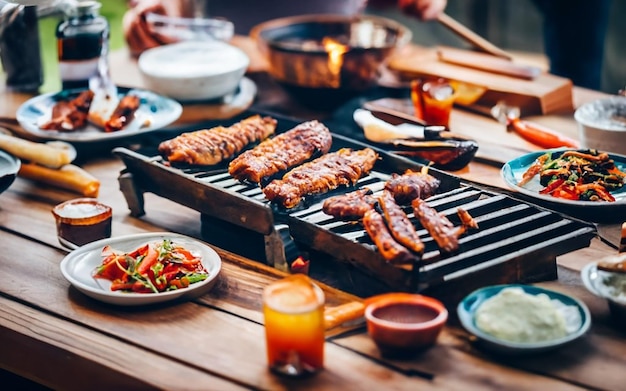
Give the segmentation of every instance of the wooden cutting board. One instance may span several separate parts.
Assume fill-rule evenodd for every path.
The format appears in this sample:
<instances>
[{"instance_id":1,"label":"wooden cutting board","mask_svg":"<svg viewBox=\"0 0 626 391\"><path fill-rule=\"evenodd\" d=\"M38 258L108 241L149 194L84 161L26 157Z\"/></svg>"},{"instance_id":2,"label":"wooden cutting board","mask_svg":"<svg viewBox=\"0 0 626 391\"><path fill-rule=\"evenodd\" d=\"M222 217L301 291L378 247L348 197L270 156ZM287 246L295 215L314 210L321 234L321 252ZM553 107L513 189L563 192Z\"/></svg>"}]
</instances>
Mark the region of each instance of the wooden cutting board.
<instances>
[{"instance_id":1,"label":"wooden cutting board","mask_svg":"<svg viewBox=\"0 0 626 391\"><path fill-rule=\"evenodd\" d=\"M460 49L442 48L427 48L412 46L406 46L389 59L388 68L404 80L419 78L433 78L440 77L461 82L483 90L471 104L479 110L488 110L500 101L504 100L509 105L520 107L523 116L573 111L572 82L568 79L560 77L489 55ZM448 56L440 56L440 50L447 50ZM463 61L467 65L459 65ZM452 57L456 61L449 61Z\"/></svg>"}]
</instances>

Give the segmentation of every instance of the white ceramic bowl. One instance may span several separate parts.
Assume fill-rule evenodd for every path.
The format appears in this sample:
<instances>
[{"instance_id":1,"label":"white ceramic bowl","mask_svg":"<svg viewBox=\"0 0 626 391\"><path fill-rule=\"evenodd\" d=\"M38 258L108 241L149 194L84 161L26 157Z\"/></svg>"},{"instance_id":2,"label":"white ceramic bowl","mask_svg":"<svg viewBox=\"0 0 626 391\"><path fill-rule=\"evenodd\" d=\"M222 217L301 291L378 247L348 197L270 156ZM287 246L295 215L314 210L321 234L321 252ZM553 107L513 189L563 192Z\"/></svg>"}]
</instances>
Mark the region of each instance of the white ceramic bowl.
<instances>
[{"instance_id":1,"label":"white ceramic bowl","mask_svg":"<svg viewBox=\"0 0 626 391\"><path fill-rule=\"evenodd\" d=\"M616 96L608 98L596 100L585 104L578 108L575 113L575 118L578 123L580 140L583 147L622 154L626 154L626 97Z\"/></svg>"},{"instance_id":2,"label":"white ceramic bowl","mask_svg":"<svg viewBox=\"0 0 626 391\"><path fill-rule=\"evenodd\" d=\"M250 61L247 55L239 49L229 44L218 41L186 41L155 48L145 51L138 60L139 67L146 88L179 101L193 101L210 100L224 96L235 91L245 73Z\"/></svg>"}]
</instances>

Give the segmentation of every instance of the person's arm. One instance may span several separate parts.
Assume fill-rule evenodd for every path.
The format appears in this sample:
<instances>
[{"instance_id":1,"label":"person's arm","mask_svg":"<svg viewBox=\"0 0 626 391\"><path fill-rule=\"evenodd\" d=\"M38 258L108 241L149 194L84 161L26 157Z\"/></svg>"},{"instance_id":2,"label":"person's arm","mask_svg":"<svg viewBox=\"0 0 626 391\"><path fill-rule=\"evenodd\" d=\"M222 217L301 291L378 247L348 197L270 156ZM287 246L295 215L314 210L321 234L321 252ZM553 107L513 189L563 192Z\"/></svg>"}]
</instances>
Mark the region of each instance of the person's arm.
<instances>
[{"instance_id":1,"label":"person's arm","mask_svg":"<svg viewBox=\"0 0 626 391\"><path fill-rule=\"evenodd\" d=\"M438 18L444 11L447 4L447 0L398 0L398 7L404 12L409 15L415 16L423 20L433 20Z\"/></svg>"},{"instance_id":2,"label":"person's arm","mask_svg":"<svg viewBox=\"0 0 626 391\"><path fill-rule=\"evenodd\" d=\"M171 0L164 1L156 0L131 0L129 3L129 9L124 16L123 21L123 30L125 39L132 55L138 56L145 50L165 44L170 43L167 39L152 31L146 21L146 15L149 13L177 16L181 15L181 6L182 2Z\"/></svg>"}]
</instances>

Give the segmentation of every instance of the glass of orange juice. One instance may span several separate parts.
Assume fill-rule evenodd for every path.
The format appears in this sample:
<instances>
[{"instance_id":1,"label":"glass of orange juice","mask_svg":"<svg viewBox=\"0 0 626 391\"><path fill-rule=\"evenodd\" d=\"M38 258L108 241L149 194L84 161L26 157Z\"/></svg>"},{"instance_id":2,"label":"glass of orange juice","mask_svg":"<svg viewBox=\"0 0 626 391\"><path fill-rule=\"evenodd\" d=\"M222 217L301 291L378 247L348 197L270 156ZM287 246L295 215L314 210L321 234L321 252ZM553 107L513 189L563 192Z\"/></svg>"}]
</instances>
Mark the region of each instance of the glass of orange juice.
<instances>
[{"instance_id":1,"label":"glass of orange juice","mask_svg":"<svg viewBox=\"0 0 626 391\"><path fill-rule=\"evenodd\" d=\"M440 78L431 80L413 80L411 86L411 97L415 110L415 115L423 120L429 125L439 125L448 127L450 115L456 96L454 87L445 79Z\"/></svg>"},{"instance_id":2,"label":"glass of orange juice","mask_svg":"<svg viewBox=\"0 0 626 391\"><path fill-rule=\"evenodd\" d=\"M263 293L263 307L266 335L266 342L268 363L271 370L280 374L292 376L300 376L314 373L322 369L324 365L324 345L325 341L324 316L324 293L309 277L303 274L295 274L270 284L266 287Z\"/></svg>"}]
</instances>

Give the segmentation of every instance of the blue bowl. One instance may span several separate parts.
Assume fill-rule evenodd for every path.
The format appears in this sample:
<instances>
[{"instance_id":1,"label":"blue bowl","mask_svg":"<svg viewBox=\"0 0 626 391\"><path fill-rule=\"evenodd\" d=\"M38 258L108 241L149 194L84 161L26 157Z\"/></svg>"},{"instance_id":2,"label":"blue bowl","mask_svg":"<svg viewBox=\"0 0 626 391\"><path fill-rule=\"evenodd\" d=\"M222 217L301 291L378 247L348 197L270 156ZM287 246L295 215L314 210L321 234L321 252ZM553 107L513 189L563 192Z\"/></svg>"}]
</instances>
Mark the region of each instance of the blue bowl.
<instances>
[{"instance_id":1,"label":"blue bowl","mask_svg":"<svg viewBox=\"0 0 626 391\"><path fill-rule=\"evenodd\" d=\"M21 166L21 161L17 158L2 150L0 150L0 193L4 192L14 181Z\"/></svg>"},{"instance_id":2,"label":"blue bowl","mask_svg":"<svg viewBox=\"0 0 626 391\"><path fill-rule=\"evenodd\" d=\"M460 322L466 330L476 336L480 345L495 352L509 354L522 354L539 353L557 348L575 340L585 334L591 326L591 317L588 309L584 303L579 300L565 294L534 286L518 284L508 284L485 287L475 291L464 298L457 307L457 311ZM504 289L512 287L519 287L529 294L536 295L541 293L545 294L551 299L555 299L568 306L573 306L577 308L580 316L580 325L573 331L568 333L565 337L547 341L537 342L513 342L501 339L484 332L477 327L475 321L475 313L481 304Z\"/></svg>"}]
</instances>

